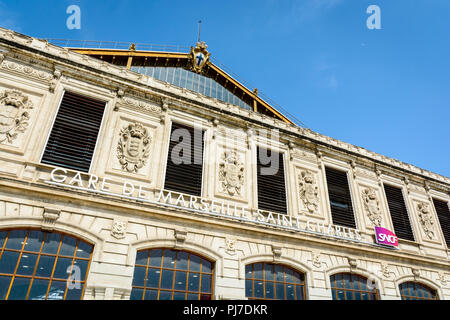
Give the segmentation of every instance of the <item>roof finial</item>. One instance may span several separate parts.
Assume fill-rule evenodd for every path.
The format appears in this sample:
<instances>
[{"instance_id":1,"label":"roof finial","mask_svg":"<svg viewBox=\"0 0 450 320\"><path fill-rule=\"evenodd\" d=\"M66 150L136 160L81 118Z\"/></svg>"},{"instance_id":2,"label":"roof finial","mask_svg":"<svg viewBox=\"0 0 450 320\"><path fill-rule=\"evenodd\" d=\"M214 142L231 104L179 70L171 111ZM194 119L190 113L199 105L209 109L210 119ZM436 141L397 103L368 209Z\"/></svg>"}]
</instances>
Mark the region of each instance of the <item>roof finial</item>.
<instances>
[{"instance_id":1,"label":"roof finial","mask_svg":"<svg viewBox=\"0 0 450 320\"><path fill-rule=\"evenodd\" d=\"M200 19L198 22L199 26L198 27L198 42L200 42L200 38L201 26L202 21Z\"/></svg>"}]
</instances>

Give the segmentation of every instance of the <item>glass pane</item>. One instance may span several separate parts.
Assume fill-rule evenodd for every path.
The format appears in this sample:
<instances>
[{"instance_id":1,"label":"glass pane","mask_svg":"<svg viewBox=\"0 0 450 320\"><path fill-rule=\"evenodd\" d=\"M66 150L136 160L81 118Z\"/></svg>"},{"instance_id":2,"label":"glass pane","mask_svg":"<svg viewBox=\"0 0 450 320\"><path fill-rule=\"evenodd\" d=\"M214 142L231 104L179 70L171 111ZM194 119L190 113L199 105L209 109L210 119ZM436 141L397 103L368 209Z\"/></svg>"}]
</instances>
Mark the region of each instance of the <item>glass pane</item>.
<instances>
[{"instance_id":1,"label":"glass pane","mask_svg":"<svg viewBox=\"0 0 450 320\"><path fill-rule=\"evenodd\" d=\"M8 297L8 300L24 300L26 297L31 280L30 278L24 278L16 277L14 280L10 293Z\"/></svg>"},{"instance_id":2,"label":"glass pane","mask_svg":"<svg viewBox=\"0 0 450 320\"><path fill-rule=\"evenodd\" d=\"M149 266L152 266L161 267L161 264L162 250L158 249L156 250L152 250L150 251Z\"/></svg>"},{"instance_id":3,"label":"glass pane","mask_svg":"<svg viewBox=\"0 0 450 320\"><path fill-rule=\"evenodd\" d=\"M81 300L82 294L82 284L78 285L71 289L69 287L67 290L66 296L66 300Z\"/></svg>"},{"instance_id":4,"label":"glass pane","mask_svg":"<svg viewBox=\"0 0 450 320\"><path fill-rule=\"evenodd\" d=\"M276 299L285 300L285 287L284 285L280 283L276 283L275 287L276 293Z\"/></svg>"},{"instance_id":5,"label":"glass pane","mask_svg":"<svg viewBox=\"0 0 450 320\"><path fill-rule=\"evenodd\" d=\"M334 289L332 289L332 300L337 300L336 295L336 290Z\"/></svg>"},{"instance_id":6,"label":"glass pane","mask_svg":"<svg viewBox=\"0 0 450 320\"><path fill-rule=\"evenodd\" d=\"M369 294L366 292L362 292L362 300L369 300Z\"/></svg>"},{"instance_id":7,"label":"glass pane","mask_svg":"<svg viewBox=\"0 0 450 320\"><path fill-rule=\"evenodd\" d=\"M137 252L135 265L140 265L147 266L148 255L148 251L146 249L145 251L141 251Z\"/></svg>"},{"instance_id":8,"label":"glass pane","mask_svg":"<svg viewBox=\"0 0 450 320\"><path fill-rule=\"evenodd\" d=\"M44 277L51 277L51 274L53 270L55 259L55 257L41 255L39 259L39 261L35 276Z\"/></svg>"},{"instance_id":9,"label":"glass pane","mask_svg":"<svg viewBox=\"0 0 450 320\"><path fill-rule=\"evenodd\" d=\"M353 289L356 290L361 290L360 286L360 282L368 282L364 280L366 279L364 279L354 275L352 275L352 281Z\"/></svg>"},{"instance_id":10,"label":"glass pane","mask_svg":"<svg viewBox=\"0 0 450 320\"><path fill-rule=\"evenodd\" d=\"M173 287L173 281L174 271L172 270L162 270L161 284L161 288L168 289L172 289Z\"/></svg>"},{"instance_id":11,"label":"glass pane","mask_svg":"<svg viewBox=\"0 0 450 320\"><path fill-rule=\"evenodd\" d=\"M247 279L251 279L252 277L252 265L246 265L245 268L245 276Z\"/></svg>"},{"instance_id":12,"label":"glass pane","mask_svg":"<svg viewBox=\"0 0 450 320\"><path fill-rule=\"evenodd\" d=\"M283 266L279 265L275 265L275 280L278 281L283 282L284 280L284 270Z\"/></svg>"},{"instance_id":13,"label":"glass pane","mask_svg":"<svg viewBox=\"0 0 450 320\"><path fill-rule=\"evenodd\" d=\"M245 281L246 297L252 297L253 295L253 287L252 280L247 280Z\"/></svg>"},{"instance_id":14,"label":"glass pane","mask_svg":"<svg viewBox=\"0 0 450 320\"><path fill-rule=\"evenodd\" d=\"M286 268L285 269L285 281L291 283L295 282L294 281L293 272L293 270Z\"/></svg>"},{"instance_id":15,"label":"glass pane","mask_svg":"<svg viewBox=\"0 0 450 320\"><path fill-rule=\"evenodd\" d=\"M149 268L148 271L147 278L147 282L146 286L148 287L155 288L159 288L160 276L161 272L159 269Z\"/></svg>"},{"instance_id":16,"label":"glass pane","mask_svg":"<svg viewBox=\"0 0 450 320\"><path fill-rule=\"evenodd\" d=\"M294 285L290 284L287 284L286 286L286 290L287 300L295 300L295 292Z\"/></svg>"},{"instance_id":17,"label":"glass pane","mask_svg":"<svg viewBox=\"0 0 450 320\"><path fill-rule=\"evenodd\" d=\"M344 286L343 280L343 276L339 274L340 275L336 275L335 278L336 282L334 283L336 283L336 287L339 288L343 288Z\"/></svg>"},{"instance_id":18,"label":"glass pane","mask_svg":"<svg viewBox=\"0 0 450 320\"><path fill-rule=\"evenodd\" d=\"M64 295L66 288L66 282L64 281L52 281L47 299L48 300L62 300L64 299Z\"/></svg>"},{"instance_id":19,"label":"glass pane","mask_svg":"<svg viewBox=\"0 0 450 320\"><path fill-rule=\"evenodd\" d=\"M24 230L13 230L11 231L10 231L8 239L5 248L19 250L22 248L25 238L27 232Z\"/></svg>"},{"instance_id":20,"label":"glass pane","mask_svg":"<svg viewBox=\"0 0 450 320\"><path fill-rule=\"evenodd\" d=\"M362 291L366 291L369 290L367 286L367 279L363 278L361 278L359 283Z\"/></svg>"},{"instance_id":21,"label":"glass pane","mask_svg":"<svg viewBox=\"0 0 450 320\"><path fill-rule=\"evenodd\" d=\"M9 231L1 231L0 234L0 251L3 246L7 236L8 232Z\"/></svg>"},{"instance_id":22,"label":"glass pane","mask_svg":"<svg viewBox=\"0 0 450 320\"><path fill-rule=\"evenodd\" d=\"M199 274L195 273L191 273L189 274L188 287L188 291L198 291L199 289Z\"/></svg>"},{"instance_id":23,"label":"glass pane","mask_svg":"<svg viewBox=\"0 0 450 320\"><path fill-rule=\"evenodd\" d=\"M204 259L202 259L202 273L212 273L212 266L211 262L208 261Z\"/></svg>"},{"instance_id":24,"label":"glass pane","mask_svg":"<svg viewBox=\"0 0 450 320\"><path fill-rule=\"evenodd\" d=\"M143 296L143 289L141 289L133 288L131 292L130 299L131 300L142 300Z\"/></svg>"},{"instance_id":25,"label":"glass pane","mask_svg":"<svg viewBox=\"0 0 450 320\"><path fill-rule=\"evenodd\" d=\"M75 248L77 243L77 239L74 238L69 236L64 236L59 254L59 255L66 256L73 256L75 251Z\"/></svg>"},{"instance_id":26,"label":"glass pane","mask_svg":"<svg viewBox=\"0 0 450 320\"><path fill-rule=\"evenodd\" d=\"M255 279L263 279L263 265L262 263L258 263L253 265L253 275Z\"/></svg>"},{"instance_id":27,"label":"glass pane","mask_svg":"<svg viewBox=\"0 0 450 320\"><path fill-rule=\"evenodd\" d=\"M81 260L77 259L74 262L74 267L79 267L80 269L80 273L81 279L79 280L84 281L87 275L87 272L89 261L85 260Z\"/></svg>"},{"instance_id":28,"label":"glass pane","mask_svg":"<svg viewBox=\"0 0 450 320\"><path fill-rule=\"evenodd\" d=\"M16 267L17 263L20 253L18 252L14 252L4 251L0 260L0 273L13 274Z\"/></svg>"},{"instance_id":29,"label":"glass pane","mask_svg":"<svg viewBox=\"0 0 450 320\"><path fill-rule=\"evenodd\" d=\"M346 294L346 300L354 300L353 296L353 292L351 291L347 291L345 292Z\"/></svg>"},{"instance_id":30,"label":"glass pane","mask_svg":"<svg viewBox=\"0 0 450 320\"><path fill-rule=\"evenodd\" d=\"M145 293L145 298L143 299L148 300L157 300L158 298L158 291L156 290L146 290Z\"/></svg>"},{"instance_id":31,"label":"glass pane","mask_svg":"<svg viewBox=\"0 0 450 320\"><path fill-rule=\"evenodd\" d=\"M4 300L6 297L7 292L9 288L9 287L12 277L0 276L0 300Z\"/></svg>"},{"instance_id":32,"label":"glass pane","mask_svg":"<svg viewBox=\"0 0 450 320\"><path fill-rule=\"evenodd\" d=\"M337 290L337 300L345 300L345 294L343 290Z\"/></svg>"},{"instance_id":33,"label":"glass pane","mask_svg":"<svg viewBox=\"0 0 450 320\"><path fill-rule=\"evenodd\" d=\"M80 241L79 240L79 244L77 250L76 256L79 258L90 258L93 248L93 246L84 242Z\"/></svg>"},{"instance_id":34,"label":"glass pane","mask_svg":"<svg viewBox=\"0 0 450 320\"><path fill-rule=\"evenodd\" d=\"M173 299L174 300L185 300L185 298L186 294L183 292L174 292Z\"/></svg>"},{"instance_id":35,"label":"glass pane","mask_svg":"<svg viewBox=\"0 0 450 320\"><path fill-rule=\"evenodd\" d=\"M344 274L344 288L347 289L352 289L351 284L351 279L349 274Z\"/></svg>"},{"instance_id":36,"label":"glass pane","mask_svg":"<svg viewBox=\"0 0 450 320\"><path fill-rule=\"evenodd\" d=\"M199 300L199 296L198 294L194 294L188 293L187 296L187 300Z\"/></svg>"},{"instance_id":37,"label":"glass pane","mask_svg":"<svg viewBox=\"0 0 450 320\"><path fill-rule=\"evenodd\" d=\"M187 272L179 271L177 271L175 275L175 280L174 289L177 290L186 290L187 278Z\"/></svg>"},{"instance_id":38,"label":"glass pane","mask_svg":"<svg viewBox=\"0 0 450 320\"><path fill-rule=\"evenodd\" d=\"M49 280L34 279L32 285L28 298L28 300L45 300L47 291L49 284Z\"/></svg>"},{"instance_id":39,"label":"glass pane","mask_svg":"<svg viewBox=\"0 0 450 320\"><path fill-rule=\"evenodd\" d=\"M272 282L265 282L265 293L266 299L274 299L274 283Z\"/></svg>"},{"instance_id":40,"label":"glass pane","mask_svg":"<svg viewBox=\"0 0 450 320\"><path fill-rule=\"evenodd\" d=\"M272 264L265 264L264 267L264 276L266 281L269 280L274 280L274 265Z\"/></svg>"},{"instance_id":41,"label":"glass pane","mask_svg":"<svg viewBox=\"0 0 450 320\"><path fill-rule=\"evenodd\" d=\"M264 298L264 291L263 282L261 281L255 281L254 286L254 297L257 298Z\"/></svg>"},{"instance_id":42,"label":"glass pane","mask_svg":"<svg viewBox=\"0 0 450 320\"><path fill-rule=\"evenodd\" d=\"M303 278L303 274L301 274L297 272L296 271L294 275L295 281L295 283L298 284L302 284L304 282Z\"/></svg>"},{"instance_id":43,"label":"glass pane","mask_svg":"<svg viewBox=\"0 0 450 320\"><path fill-rule=\"evenodd\" d=\"M304 287L302 286L296 286L296 299L299 300L304 300Z\"/></svg>"},{"instance_id":44,"label":"glass pane","mask_svg":"<svg viewBox=\"0 0 450 320\"><path fill-rule=\"evenodd\" d=\"M142 286L142 288L145 284L145 280L146 268L142 267L135 267L134 272L132 285L135 286Z\"/></svg>"},{"instance_id":45,"label":"glass pane","mask_svg":"<svg viewBox=\"0 0 450 320\"><path fill-rule=\"evenodd\" d=\"M164 268L169 268L173 269L175 266L175 260L176 252L171 250L164 250L163 265Z\"/></svg>"},{"instance_id":46,"label":"glass pane","mask_svg":"<svg viewBox=\"0 0 450 320\"><path fill-rule=\"evenodd\" d=\"M362 300L362 297L360 292L355 292L355 300Z\"/></svg>"},{"instance_id":47,"label":"glass pane","mask_svg":"<svg viewBox=\"0 0 450 320\"><path fill-rule=\"evenodd\" d=\"M28 235L26 243L24 247L24 251L26 251L39 252L43 241L44 233L43 233L39 231L33 231L28 231Z\"/></svg>"},{"instance_id":48,"label":"glass pane","mask_svg":"<svg viewBox=\"0 0 450 320\"><path fill-rule=\"evenodd\" d=\"M21 257L19 265L17 269L16 274L23 275L31 275L33 274L36 263L38 256L37 254L23 253Z\"/></svg>"},{"instance_id":49,"label":"glass pane","mask_svg":"<svg viewBox=\"0 0 450 320\"><path fill-rule=\"evenodd\" d=\"M42 251L42 252L52 254L56 254L58 249L61 237L61 235L56 233L47 233L45 237L44 245Z\"/></svg>"},{"instance_id":50,"label":"glass pane","mask_svg":"<svg viewBox=\"0 0 450 320\"><path fill-rule=\"evenodd\" d=\"M72 259L68 258L58 258L53 276L53 278L63 279L67 279L69 274L71 271Z\"/></svg>"},{"instance_id":51,"label":"glass pane","mask_svg":"<svg viewBox=\"0 0 450 320\"><path fill-rule=\"evenodd\" d=\"M159 296L159 300L171 300L172 298L172 292L168 291L160 291Z\"/></svg>"},{"instance_id":52,"label":"glass pane","mask_svg":"<svg viewBox=\"0 0 450 320\"><path fill-rule=\"evenodd\" d=\"M207 293L211 293L211 283L212 283L211 279L211 275L208 275L202 274L201 279L201 292Z\"/></svg>"},{"instance_id":53,"label":"glass pane","mask_svg":"<svg viewBox=\"0 0 450 320\"><path fill-rule=\"evenodd\" d=\"M201 258L197 256L191 254L190 257L189 271L200 271L200 268Z\"/></svg>"},{"instance_id":54,"label":"glass pane","mask_svg":"<svg viewBox=\"0 0 450 320\"><path fill-rule=\"evenodd\" d=\"M178 252L177 255L177 259L176 266L177 270L187 270L188 268L188 258L189 254L185 252Z\"/></svg>"}]
</instances>

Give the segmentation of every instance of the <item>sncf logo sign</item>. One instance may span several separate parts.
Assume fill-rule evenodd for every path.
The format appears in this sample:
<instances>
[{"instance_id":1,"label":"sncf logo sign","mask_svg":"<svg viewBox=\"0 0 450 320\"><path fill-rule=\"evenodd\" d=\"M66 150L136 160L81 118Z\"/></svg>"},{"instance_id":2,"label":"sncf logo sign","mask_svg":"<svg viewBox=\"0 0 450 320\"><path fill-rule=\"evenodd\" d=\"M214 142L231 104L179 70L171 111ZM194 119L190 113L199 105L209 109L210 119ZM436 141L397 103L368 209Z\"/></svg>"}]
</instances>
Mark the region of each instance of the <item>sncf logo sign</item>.
<instances>
[{"instance_id":1,"label":"sncf logo sign","mask_svg":"<svg viewBox=\"0 0 450 320\"><path fill-rule=\"evenodd\" d=\"M375 227L376 242L379 244L396 247L398 247L398 239L396 235L391 231L387 229L380 227Z\"/></svg>"}]
</instances>

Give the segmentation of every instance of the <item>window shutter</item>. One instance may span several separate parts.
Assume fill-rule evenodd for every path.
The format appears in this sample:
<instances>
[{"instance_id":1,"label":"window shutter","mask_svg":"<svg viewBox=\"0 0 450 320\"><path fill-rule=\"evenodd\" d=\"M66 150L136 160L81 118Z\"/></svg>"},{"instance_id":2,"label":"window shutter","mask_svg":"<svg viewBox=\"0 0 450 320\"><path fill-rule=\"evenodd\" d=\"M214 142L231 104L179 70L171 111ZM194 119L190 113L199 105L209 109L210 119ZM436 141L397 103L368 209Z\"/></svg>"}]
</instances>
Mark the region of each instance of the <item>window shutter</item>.
<instances>
[{"instance_id":1,"label":"window shutter","mask_svg":"<svg viewBox=\"0 0 450 320\"><path fill-rule=\"evenodd\" d=\"M169 146L166 169L165 184L164 189L197 196L201 196L202 184L203 156L204 138L204 131L201 132L201 141L196 141L195 134L195 128L172 122L171 134L171 138L169 142ZM175 164L172 160L172 152L175 146L181 147L181 149L190 148L191 152L190 159L190 163ZM184 129L188 131L191 139L181 138L177 141L172 140L173 132L178 129ZM182 157L182 152L180 157Z\"/></svg>"},{"instance_id":2,"label":"window shutter","mask_svg":"<svg viewBox=\"0 0 450 320\"><path fill-rule=\"evenodd\" d=\"M257 147L257 173L258 205L258 209L287 214L286 192L285 181L284 166L283 155L274 151ZM271 160L274 153L273 158L278 158L279 167L276 173L272 175L263 175L261 171L264 168L271 168L271 163L262 165L260 157L260 149L262 154L266 154Z\"/></svg>"},{"instance_id":3,"label":"window shutter","mask_svg":"<svg viewBox=\"0 0 450 320\"><path fill-rule=\"evenodd\" d=\"M399 238L412 241L415 241L413 233L411 227L409 218L402 191L400 188L395 187L384 184L384 188L394 228L395 233Z\"/></svg>"},{"instance_id":4,"label":"window shutter","mask_svg":"<svg viewBox=\"0 0 450 320\"><path fill-rule=\"evenodd\" d=\"M90 166L96 144L99 131L101 124L106 103L83 96L69 92L65 92L49 137L45 151L41 162L47 164L85 172L89 171Z\"/></svg>"},{"instance_id":5,"label":"window shutter","mask_svg":"<svg viewBox=\"0 0 450 320\"><path fill-rule=\"evenodd\" d=\"M340 171L325 167L327 182L330 204L333 224L345 226L351 228L356 228L356 225L352 205L351 196L348 183L347 176L346 172Z\"/></svg>"},{"instance_id":6,"label":"window shutter","mask_svg":"<svg viewBox=\"0 0 450 320\"><path fill-rule=\"evenodd\" d=\"M433 198L433 202L443 233L447 245L450 249L450 211L447 202L439 200Z\"/></svg>"}]
</instances>

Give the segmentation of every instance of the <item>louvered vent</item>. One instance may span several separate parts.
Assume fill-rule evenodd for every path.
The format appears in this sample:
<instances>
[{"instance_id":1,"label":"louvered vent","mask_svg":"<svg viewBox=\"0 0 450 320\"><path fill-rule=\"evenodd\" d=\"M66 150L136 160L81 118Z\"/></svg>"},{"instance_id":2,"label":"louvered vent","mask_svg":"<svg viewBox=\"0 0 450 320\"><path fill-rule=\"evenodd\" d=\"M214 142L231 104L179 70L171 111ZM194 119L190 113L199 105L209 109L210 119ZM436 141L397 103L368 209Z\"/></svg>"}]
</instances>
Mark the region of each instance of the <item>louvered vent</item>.
<instances>
[{"instance_id":1,"label":"louvered vent","mask_svg":"<svg viewBox=\"0 0 450 320\"><path fill-rule=\"evenodd\" d=\"M326 170L326 174L329 197L332 217L333 224L345 226L351 228L356 228L356 225L352 205L351 196L348 183L347 176L346 172L341 171L332 169L327 167Z\"/></svg>"},{"instance_id":2,"label":"louvered vent","mask_svg":"<svg viewBox=\"0 0 450 320\"><path fill-rule=\"evenodd\" d=\"M257 176L258 198L258 209L287 214L286 193L284 167L283 155L274 151L257 147ZM277 159L274 161L278 161L278 170L271 170L272 162L266 163L260 155L261 155L267 155L267 159ZM267 175L262 173L274 173ZM276 164L272 168L276 169ZM269 171L264 172L264 168Z\"/></svg>"},{"instance_id":3,"label":"louvered vent","mask_svg":"<svg viewBox=\"0 0 450 320\"><path fill-rule=\"evenodd\" d=\"M47 164L85 172L89 171L101 124L106 103L80 95L69 92L65 92L49 137L45 151L41 162Z\"/></svg>"},{"instance_id":4,"label":"louvered vent","mask_svg":"<svg viewBox=\"0 0 450 320\"><path fill-rule=\"evenodd\" d=\"M406 240L415 241L410 222L402 191L400 188L399 188L384 184L384 188L394 228L395 233L397 237Z\"/></svg>"},{"instance_id":5,"label":"louvered vent","mask_svg":"<svg viewBox=\"0 0 450 320\"><path fill-rule=\"evenodd\" d=\"M450 212L449 208L448 203L437 199L433 199L434 206L435 208L438 216L439 222L441 226L446 243L448 248L450 248Z\"/></svg>"},{"instance_id":6,"label":"louvered vent","mask_svg":"<svg viewBox=\"0 0 450 320\"><path fill-rule=\"evenodd\" d=\"M172 123L171 133L171 137L169 145L166 170L165 183L164 189L197 196L201 196L202 182L203 159L204 131L177 123ZM187 153L190 149L190 155Z\"/></svg>"}]
</instances>

